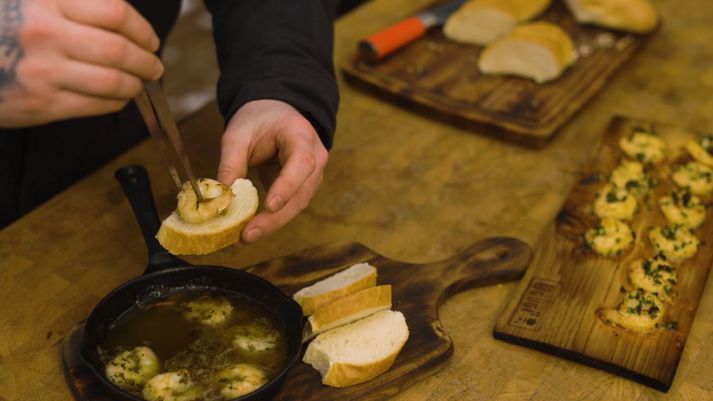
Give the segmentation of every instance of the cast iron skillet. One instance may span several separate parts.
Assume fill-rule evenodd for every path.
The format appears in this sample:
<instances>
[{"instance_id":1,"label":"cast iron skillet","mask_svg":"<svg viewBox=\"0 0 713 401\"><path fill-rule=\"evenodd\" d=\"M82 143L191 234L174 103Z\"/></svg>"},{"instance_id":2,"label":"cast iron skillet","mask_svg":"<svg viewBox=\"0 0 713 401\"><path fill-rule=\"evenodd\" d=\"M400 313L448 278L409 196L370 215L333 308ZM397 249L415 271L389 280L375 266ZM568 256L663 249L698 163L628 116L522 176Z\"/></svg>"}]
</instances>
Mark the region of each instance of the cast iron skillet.
<instances>
[{"instance_id":1,"label":"cast iron skillet","mask_svg":"<svg viewBox=\"0 0 713 401\"><path fill-rule=\"evenodd\" d=\"M300 354L302 341L303 313L299 305L266 280L245 272L224 267L191 265L168 253L154 237L159 227L159 220L154 203L146 170L141 166L130 166L117 170L115 175L130 202L142 232L148 250L149 262L143 275L125 283L111 292L100 301L86 321L80 354L82 359L105 390L116 399L127 401L142 401L136 397L112 385L104 375L104 367L99 358L98 349L112 324L125 312L137 304L170 294L191 291L209 291L219 293L238 293L252 298L275 312L285 326L289 348L285 366L273 379L254 392L233 400L258 401L271 399L284 381L287 371L297 361Z\"/></svg>"}]
</instances>

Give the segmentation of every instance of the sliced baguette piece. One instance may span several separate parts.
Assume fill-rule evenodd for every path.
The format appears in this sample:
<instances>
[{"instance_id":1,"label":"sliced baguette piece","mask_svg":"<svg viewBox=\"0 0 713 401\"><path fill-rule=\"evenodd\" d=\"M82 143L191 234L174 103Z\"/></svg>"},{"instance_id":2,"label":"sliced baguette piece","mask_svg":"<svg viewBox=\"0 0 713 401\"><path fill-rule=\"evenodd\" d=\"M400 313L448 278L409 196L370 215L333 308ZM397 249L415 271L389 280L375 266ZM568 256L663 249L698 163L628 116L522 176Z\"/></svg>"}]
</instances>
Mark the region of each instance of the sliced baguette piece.
<instances>
[{"instance_id":1,"label":"sliced baguette piece","mask_svg":"<svg viewBox=\"0 0 713 401\"><path fill-rule=\"evenodd\" d=\"M387 371L393 364L396 358L409 336L408 328L403 314L396 311L384 310L362 319L320 334L310 343L305 353L303 360L321 373L323 384L335 387L343 387L364 382L373 378Z\"/></svg>"},{"instance_id":2,"label":"sliced baguette piece","mask_svg":"<svg viewBox=\"0 0 713 401\"><path fill-rule=\"evenodd\" d=\"M497 74L514 75L532 79L538 83L543 83L559 77L567 67L577 59L573 43L569 36L557 25L546 22L534 22L518 26L505 36L500 38L485 48L479 57L479 69L484 74Z\"/></svg>"},{"instance_id":3,"label":"sliced baguette piece","mask_svg":"<svg viewBox=\"0 0 713 401\"><path fill-rule=\"evenodd\" d=\"M382 285L361 290L341 298L320 308L312 315L308 318L307 338L310 338L320 333L334 328L363 318L385 309L390 309L392 305L392 290L391 285Z\"/></svg>"},{"instance_id":4,"label":"sliced baguette piece","mask_svg":"<svg viewBox=\"0 0 713 401\"><path fill-rule=\"evenodd\" d=\"M241 237L241 231L245 224L254 216L258 206L258 195L257 190L249 180L239 178L229 187L234 197L224 213L199 223L191 223L186 221L175 211L163 221L156 236L161 245L171 253L177 255L202 255L216 251L239 241Z\"/></svg>"},{"instance_id":5,"label":"sliced baguette piece","mask_svg":"<svg viewBox=\"0 0 713 401\"><path fill-rule=\"evenodd\" d=\"M658 15L656 10L652 4L647 0L566 0L566 4L575 17L578 22L592 24L613 29L637 33L644 33L649 32L655 29L658 23Z\"/></svg>"},{"instance_id":6,"label":"sliced baguette piece","mask_svg":"<svg viewBox=\"0 0 713 401\"><path fill-rule=\"evenodd\" d=\"M313 314L321 307L347 295L376 285L377 271L375 267L367 263L359 263L350 267L312 285L304 288L298 291L293 295L293 299L301 306L305 315L309 316Z\"/></svg>"},{"instance_id":7,"label":"sliced baguette piece","mask_svg":"<svg viewBox=\"0 0 713 401\"><path fill-rule=\"evenodd\" d=\"M466 3L450 16L444 26L443 31L446 37L457 42L480 45L484 45L490 43L499 37L508 33L519 23L530 20L544 11L550 4L552 0L473 0Z\"/></svg>"}]
</instances>

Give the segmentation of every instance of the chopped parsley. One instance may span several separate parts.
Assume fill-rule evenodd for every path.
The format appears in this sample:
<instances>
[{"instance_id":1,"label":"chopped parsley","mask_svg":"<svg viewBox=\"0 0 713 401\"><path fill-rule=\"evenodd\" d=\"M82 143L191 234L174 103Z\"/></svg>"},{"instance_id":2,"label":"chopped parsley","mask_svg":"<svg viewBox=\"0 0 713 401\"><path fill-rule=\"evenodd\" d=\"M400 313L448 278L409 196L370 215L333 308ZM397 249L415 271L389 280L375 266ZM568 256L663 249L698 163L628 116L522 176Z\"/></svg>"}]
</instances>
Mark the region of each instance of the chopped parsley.
<instances>
[{"instance_id":1,"label":"chopped parsley","mask_svg":"<svg viewBox=\"0 0 713 401\"><path fill-rule=\"evenodd\" d=\"M677 229L675 227L665 226L661 228L661 233L664 237L665 238L672 241L676 239L676 233Z\"/></svg>"}]
</instances>

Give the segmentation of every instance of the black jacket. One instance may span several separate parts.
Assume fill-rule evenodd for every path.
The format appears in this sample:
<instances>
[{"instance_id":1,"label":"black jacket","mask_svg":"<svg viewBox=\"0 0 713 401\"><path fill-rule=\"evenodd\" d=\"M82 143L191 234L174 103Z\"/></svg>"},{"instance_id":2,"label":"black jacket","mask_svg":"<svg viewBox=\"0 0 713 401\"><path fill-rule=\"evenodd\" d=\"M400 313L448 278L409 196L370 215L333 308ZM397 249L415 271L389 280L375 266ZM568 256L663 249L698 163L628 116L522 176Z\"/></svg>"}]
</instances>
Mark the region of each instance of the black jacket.
<instances>
[{"instance_id":1,"label":"black jacket","mask_svg":"<svg viewBox=\"0 0 713 401\"><path fill-rule=\"evenodd\" d=\"M332 23L338 0L204 0L213 15L214 35L221 72L217 96L220 109L227 121L242 104L251 100L268 98L286 101L300 111L314 126L326 147L331 147L338 101L337 89L332 64ZM67 120L25 129L0 130L0 180L4 188L0 193L0 229L146 137L147 133L135 107L130 105L119 113L91 118ZM178 16L181 0L129 0L132 5L150 21L163 42Z\"/></svg>"},{"instance_id":2,"label":"black jacket","mask_svg":"<svg viewBox=\"0 0 713 401\"><path fill-rule=\"evenodd\" d=\"M213 29L221 75L218 85L218 104L227 121L243 103L258 99L273 99L285 101L302 112L314 125L326 147L331 147L338 101L338 94L334 75L332 59L333 34L332 25L339 0L204 0L213 17ZM166 10L176 10L181 0L130 0L133 5L154 25L159 35L165 35L175 18L175 13Z\"/></svg>"}]
</instances>

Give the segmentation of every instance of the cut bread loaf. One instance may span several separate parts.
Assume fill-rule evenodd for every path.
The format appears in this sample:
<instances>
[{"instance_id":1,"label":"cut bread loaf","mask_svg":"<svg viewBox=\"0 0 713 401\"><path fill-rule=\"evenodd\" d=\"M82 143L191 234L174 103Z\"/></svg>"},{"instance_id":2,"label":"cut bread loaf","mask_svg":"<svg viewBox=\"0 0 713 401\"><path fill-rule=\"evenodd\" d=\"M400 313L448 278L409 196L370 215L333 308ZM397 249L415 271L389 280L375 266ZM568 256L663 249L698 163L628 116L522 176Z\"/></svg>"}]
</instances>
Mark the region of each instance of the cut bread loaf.
<instances>
[{"instance_id":1,"label":"cut bread loaf","mask_svg":"<svg viewBox=\"0 0 713 401\"><path fill-rule=\"evenodd\" d=\"M566 0L567 6L574 15L576 20L581 23L588 23L614 29L638 33L644 33L652 31L658 25L658 14L652 4L647 0Z\"/></svg>"},{"instance_id":2,"label":"cut bread loaf","mask_svg":"<svg viewBox=\"0 0 713 401\"><path fill-rule=\"evenodd\" d=\"M308 287L303 288L294 294L293 299L302 307L304 315L308 316L314 313L321 307L347 295L376 285L376 268L366 263L361 263L353 265L349 268L335 274Z\"/></svg>"},{"instance_id":3,"label":"cut bread loaf","mask_svg":"<svg viewBox=\"0 0 713 401\"><path fill-rule=\"evenodd\" d=\"M479 69L483 74L514 75L532 79L538 83L550 81L560 76L565 69L575 61L576 55L573 43L569 36L560 28L554 24L546 22L535 22L518 26L505 36L500 38L486 47L481 54L479 61Z\"/></svg>"},{"instance_id":4,"label":"cut bread loaf","mask_svg":"<svg viewBox=\"0 0 713 401\"><path fill-rule=\"evenodd\" d=\"M179 204L176 210L163 221L156 236L161 245L171 253L177 255L200 255L210 253L240 241L242 228L254 215L258 206L258 194L256 189L248 179L238 179L228 188L214 180L200 179L201 191L206 200L202 202L197 202L195 194L189 185L185 185L178 197Z\"/></svg>"},{"instance_id":5,"label":"cut bread loaf","mask_svg":"<svg viewBox=\"0 0 713 401\"><path fill-rule=\"evenodd\" d=\"M393 364L398 354L408 339L409 333L404 316L399 312L388 310L384 310L362 319L323 333L316 337L309 345L305 353L303 360L321 373L323 384L336 387L342 387L365 382L387 371Z\"/></svg>"},{"instance_id":6,"label":"cut bread loaf","mask_svg":"<svg viewBox=\"0 0 713 401\"><path fill-rule=\"evenodd\" d=\"M361 290L341 298L320 308L312 315L308 318L308 338L323 332L363 318L385 309L390 309L392 304L391 289L391 285L382 285Z\"/></svg>"},{"instance_id":7,"label":"cut bread loaf","mask_svg":"<svg viewBox=\"0 0 713 401\"><path fill-rule=\"evenodd\" d=\"M473 0L466 3L450 16L444 26L443 31L447 38L457 42L481 45L487 44L511 31L517 24L532 19L544 11L550 4L552 0Z\"/></svg>"}]
</instances>

